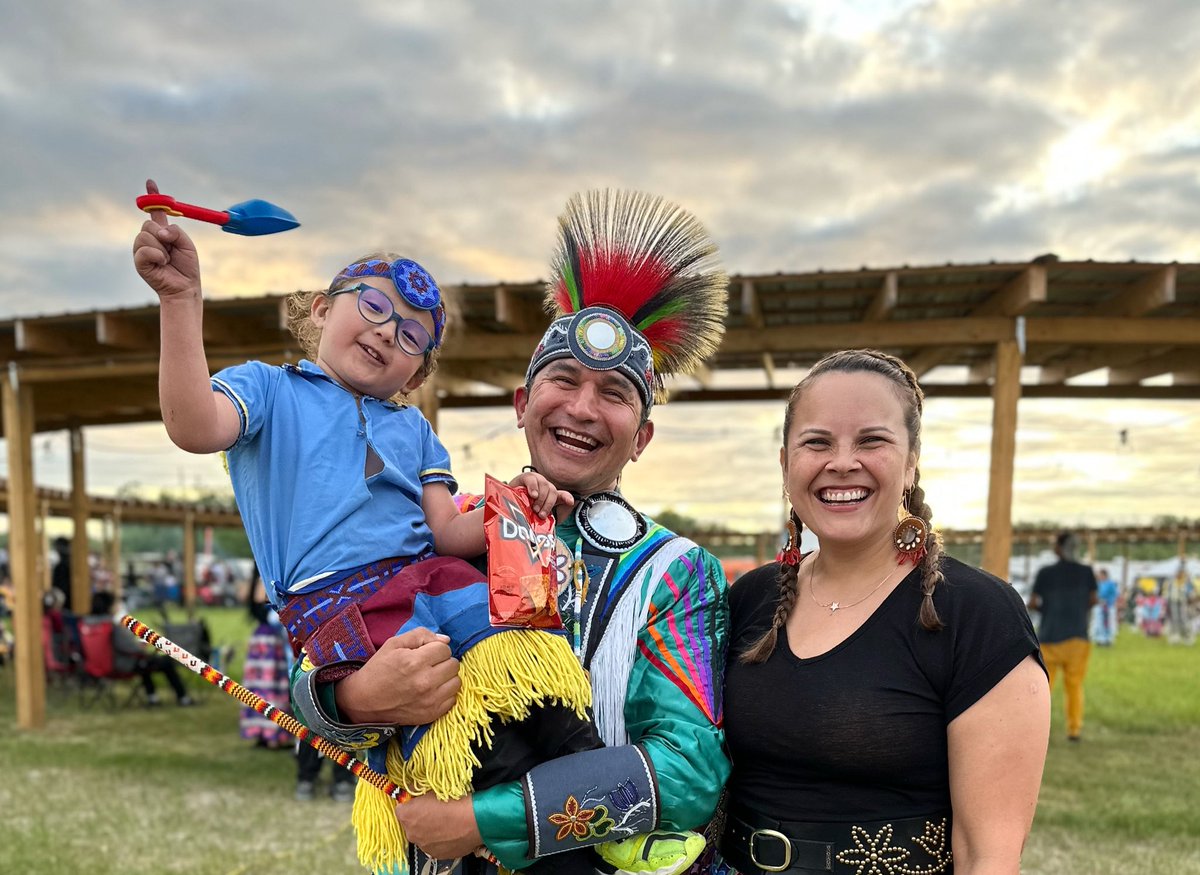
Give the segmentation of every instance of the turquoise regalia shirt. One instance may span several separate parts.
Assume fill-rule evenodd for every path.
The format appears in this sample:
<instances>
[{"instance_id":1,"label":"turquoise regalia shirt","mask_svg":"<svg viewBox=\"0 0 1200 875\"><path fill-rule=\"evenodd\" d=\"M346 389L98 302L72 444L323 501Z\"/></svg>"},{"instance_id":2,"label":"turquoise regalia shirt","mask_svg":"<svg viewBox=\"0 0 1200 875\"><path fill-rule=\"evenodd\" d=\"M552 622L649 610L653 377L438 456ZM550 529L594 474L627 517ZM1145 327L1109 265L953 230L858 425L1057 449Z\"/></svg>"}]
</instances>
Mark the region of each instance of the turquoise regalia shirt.
<instances>
[{"instance_id":1,"label":"turquoise regalia shirt","mask_svg":"<svg viewBox=\"0 0 1200 875\"><path fill-rule=\"evenodd\" d=\"M728 626L727 585L720 563L708 552L645 518L648 530L642 540L608 562L588 559L589 593L580 603L578 650L591 677L597 725L608 747L637 745L652 763L657 792L658 829L698 829L712 816L730 767L723 749L721 698ZM519 781L476 792L473 807L484 843L507 868L527 866L533 839L527 814L527 791ZM560 608L569 631L575 624L576 591L571 568L579 533L572 520L558 524ZM602 772L606 749L572 755L573 760L585 764L592 757ZM552 832L562 816L547 799L549 816L560 818L539 826ZM581 846L605 838L578 836Z\"/></svg>"}]
</instances>

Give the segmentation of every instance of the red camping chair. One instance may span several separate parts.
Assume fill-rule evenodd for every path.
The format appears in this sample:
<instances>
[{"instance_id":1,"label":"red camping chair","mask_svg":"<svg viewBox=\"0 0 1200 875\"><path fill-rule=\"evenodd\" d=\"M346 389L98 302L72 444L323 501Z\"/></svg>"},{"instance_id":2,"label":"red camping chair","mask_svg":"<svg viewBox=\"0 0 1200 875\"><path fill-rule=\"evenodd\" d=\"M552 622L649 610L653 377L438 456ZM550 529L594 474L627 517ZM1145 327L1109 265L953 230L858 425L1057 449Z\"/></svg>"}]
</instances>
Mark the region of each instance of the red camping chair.
<instances>
[{"instance_id":1,"label":"red camping chair","mask_svg":"<svg viewBox=\"0 0 1200 875\"><path fill-rule=\"evenodd\" d=\"M112 621L106 617L90 617L79 620L79 630L83 661L82 667L84 683L81 687L81 701L86 708L103 698L113 707L118 706L115 689L117 682L139 679L135 672L118 672L115 668ZM131 691L124 703L128 707L142 691L140 683L131 684Z\"/></svg>"}]
</instances>

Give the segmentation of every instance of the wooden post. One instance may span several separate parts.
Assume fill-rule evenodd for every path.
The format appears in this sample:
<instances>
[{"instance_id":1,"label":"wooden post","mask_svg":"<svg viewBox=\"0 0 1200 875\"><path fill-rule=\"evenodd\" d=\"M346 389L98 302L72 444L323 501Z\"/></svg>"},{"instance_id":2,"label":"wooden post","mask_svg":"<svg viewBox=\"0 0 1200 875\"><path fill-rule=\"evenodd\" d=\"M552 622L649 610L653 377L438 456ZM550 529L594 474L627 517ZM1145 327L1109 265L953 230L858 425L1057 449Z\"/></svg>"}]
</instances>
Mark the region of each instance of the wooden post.
<instances>
[{"instance_id":1,"label":"wooden post","mask_svg":"<svg viewBox=\"0 0 1200 875\"><path fill-rule=\"evenodd\" d=\"M990 476L982 562L983 569L1005 580L1009 580L1009 561L1011 554L1012 528L1012 502L1018 404L1021 392L1020 375L1022 356L1016 340L1006 340L997 344L995 380L992 391L993 411Z\"/></svg>"},{"instance_id":2,"label":"wooden post","mask_svg":"<svg viewBox=\"0 0 1200 875\"><path fill-rule=\"evenodd\" d=\"M43 593L48 592L52 585L52 574L49 560L50 542L46 524L49 513L49 502L43 498L38 504L38 512L35 522L35 535L38 545L35 555L37 564L37 577L39 584L39 591Z\"/></svg>"},{"instance_id":3,"label":"wooden post","mask_svg":"<svg viewBox=\"0 0 1200 875\"><path fill-rule=\"evenodd\" d=\"M114 508L111 520L112 531L109 545L110 549L108 554L111 576L111 588L114 598L120 600L123 595L123 576L121 572L121 553L122 549L121 534L122 514L121 507L118 503Z\"/></svg>"},{"instance_id":4,"label":"wooden post","mask_svg":"<svg viewBox=\"0 0 1200 875\"><path fill-rule=\"evenodd\" d=\"M419 408L435 433L438 426L438 415L440 407L440 400L437 394L436 378L430 378L414 392L410 394L410 402Z\"/></svg>"},{"instance_id":5,"label":"wooden post","mask_svg":"<svg viewBox=\"0 0 1200 875\"><path fill-rule=\"evenodd\" d=\"M1182 560L1186 559L1187 541L1187 535L1186 530L1180 529L1177 538L1177 556Z\"/></svg>"},{"instance_id":6,"label":"wooden post","mask_svg":"<svg viewBox=\"0 0 1200 875\"><path fill-rule=\"evenodd\" d=\"M1088 557L1087 564L1095 566L1096 562L1096 555L1097 541L1095 531L1089 529L1087 536Z\"/></svg>"},{"instance_id":7,"label":"wooden post","mask_svg":"<svg viewBox=\"0 0 1200 875\"><path fill-rule=\"evenodd\" d=\"M183 568L182 581L184 606L190 611L194 608L196 596L196 550L195 539L196 533L194 509L189 507L184 513L183 544L182 558Z\"/></svg>"},{"instance_id":8,"label":"wooden post","mask_svg":"<svg viewBox=\"0 0 1200 875\"><path fill-rule=\"evenodd\" d=\"M8 506L10 567L15 597L13 616L15 649L17 725L24 729L39 729L46 723L44 661L41 640L42 592L38 572L36 527L35 522L36 504L33 471L32 441L34 414L31 387L21 384L19 373L14 364L10 364L3 386L2 405L8 457Z\"/></svg>"},{"instance_id":9,"label":"wooden post","mask_svg":"<svg viewBox=\"0 0 1200 875\"><path fill-rule=\"evenodd\" d=\"M71 470L71 514L74 526L71 547L71 601L75 613L81 615L88 612L91 596L91 583L89 571L89 544L87 534L87 523L89 516L89 505L85 479L83 434L81 426L74 426L69 431Z\"/></svg>"}]
</instances>

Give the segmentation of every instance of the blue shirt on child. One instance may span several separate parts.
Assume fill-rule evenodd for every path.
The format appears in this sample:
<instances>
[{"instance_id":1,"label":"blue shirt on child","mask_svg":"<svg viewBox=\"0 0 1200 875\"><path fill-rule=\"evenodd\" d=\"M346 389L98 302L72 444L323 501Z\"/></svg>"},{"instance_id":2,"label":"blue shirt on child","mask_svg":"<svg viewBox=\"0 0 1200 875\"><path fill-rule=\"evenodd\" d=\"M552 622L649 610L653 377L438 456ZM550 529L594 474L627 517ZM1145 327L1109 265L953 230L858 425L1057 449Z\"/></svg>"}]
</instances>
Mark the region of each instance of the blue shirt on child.
<instances>
[{"instance_id":1,"label":"blue shirt on child","mask_svg":"<svg viewBox=\"0 0 1200 875\"><path fill-rule=\"evenodd\" d=\"M226 453L236 499L258 567L273 602L278 605L288 596L318 588L323 578L389 557L414 556L431 551L434 543L421 506L423 485L442 482L453 492L458 488L450 469L449 455L418 408L366 396L359 398L335 382L313 363L304 359L297 365L272 366L254 361L224 369L212 377L213 388L229 397L239 412L241 426L238 438ZM368 447L378 456L383 468L367 477Z\"/></svg>"}]
</instances>

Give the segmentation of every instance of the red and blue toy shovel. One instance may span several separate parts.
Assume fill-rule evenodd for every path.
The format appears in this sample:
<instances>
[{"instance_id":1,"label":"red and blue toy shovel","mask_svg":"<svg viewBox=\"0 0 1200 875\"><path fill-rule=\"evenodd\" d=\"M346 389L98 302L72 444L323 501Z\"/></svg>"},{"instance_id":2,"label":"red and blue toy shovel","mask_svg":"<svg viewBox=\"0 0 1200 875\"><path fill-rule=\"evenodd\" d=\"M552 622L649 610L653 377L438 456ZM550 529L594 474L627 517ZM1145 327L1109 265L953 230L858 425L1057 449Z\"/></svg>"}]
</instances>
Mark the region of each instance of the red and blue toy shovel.
<instances>
[{"instance_id":1,"label":"red and blue toy shovel","mask_svg":"<svg viewBox=\"0 0 1200 875\"><path fill-rule=\"evenodd\" d=\"M256 236L282 232L298 227L299 223L291 213L267 201L256 199L245 201L220 212L181 202L170 196L155 193L139 196L136 200L137 206L145 212L164 211L169 215L182 217L220 225L224 231L245 236Z\"/></svg>"}]
</instances>

